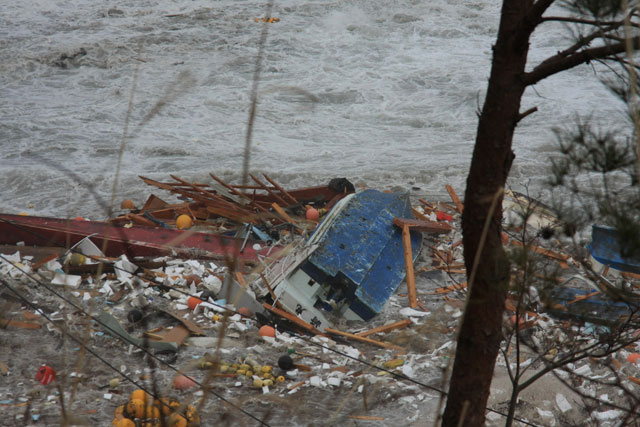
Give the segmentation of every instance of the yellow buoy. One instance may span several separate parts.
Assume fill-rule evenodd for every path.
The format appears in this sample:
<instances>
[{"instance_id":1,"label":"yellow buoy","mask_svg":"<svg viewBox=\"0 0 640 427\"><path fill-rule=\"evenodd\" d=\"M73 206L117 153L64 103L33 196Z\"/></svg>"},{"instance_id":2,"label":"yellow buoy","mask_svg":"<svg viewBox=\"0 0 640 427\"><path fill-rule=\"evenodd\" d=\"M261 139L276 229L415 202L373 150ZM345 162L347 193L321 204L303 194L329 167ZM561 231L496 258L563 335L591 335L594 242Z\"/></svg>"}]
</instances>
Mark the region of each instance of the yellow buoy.
<instances>
[{"instance_id":1,"label":"yellow buoy","mask_svg":"<svg viewBox=\"0 0 640 427\"><path fill-rule=\"evenodd\" d=\"M134 418L142 418L145 414L145 409L146 405L144 400L139 399L133 399L126 403L126 413L129 417Z\"/></svg>"},{"instance_id":2,"label":"yellow buoy","mask_svg":"<svg viewBox=\"0 0 640 427\"><path fill-rule=\"evenodd\" d=\"M131 420L126 418L122 418L122 419L113 420L112 425L116 427L134 427L137 425Z\"/></svg>"},{"instance_id":3,"label":"yellow buoy","mask_svg":"<svg viewBox=\"0 0 640 427\"><path fill-rule=\"evenodd\" d=\"M135 389L131 394L128 400L132 400L137 399L144 401L142 402L146 402L148 398L148 395L145 390L139 389Z\"/></svg>"},{"instance_id":4,"label":"yellow buoy","mask_svg":"<svg viewBox=\"0 0 640 427\"><path fill-rule=\"evenodd\" d=\"M193 224L191 217L185 214L183 214L178 217L176 221L176 227L179 229L186 229L190 228Z\"/></svg>"}]
</instances>

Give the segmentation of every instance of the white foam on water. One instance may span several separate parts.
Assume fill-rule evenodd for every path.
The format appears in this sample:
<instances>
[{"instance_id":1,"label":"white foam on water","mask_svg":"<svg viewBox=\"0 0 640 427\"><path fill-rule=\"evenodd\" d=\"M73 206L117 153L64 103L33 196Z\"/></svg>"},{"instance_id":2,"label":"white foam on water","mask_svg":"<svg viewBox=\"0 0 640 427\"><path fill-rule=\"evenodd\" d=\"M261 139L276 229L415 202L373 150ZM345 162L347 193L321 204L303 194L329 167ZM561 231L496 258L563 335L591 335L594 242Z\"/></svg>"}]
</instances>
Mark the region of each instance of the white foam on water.
<instances>
[{"instance_id":1,"label":"white foam on water","mask_svg":"<svg viewBox=\"0 0 640 427\"><path fill-rule=\"evenodd\" d=\"M445 183L463 193L477 125L477 115L486 89L499 17L498 1L424 1L276 2L272 15L281 19L272 25L253 22L266 15L264 2L150 0L142 2L111 1L108 5L81 1L39 1L27 8L16 2L0 9L2 43L0 125L0 196L4 211L59 216L69 214L103 218L110 200L136 66L138 73L115 201L130 197L141 204L151 191L137 175L164 180L172 173L187 179L209 182L209 171L237 183L242 169L252 84L262 28L269 25L259 83L259 99L253 132L250 171L267 173L289 188L327 182L330 177L343 176L368 187L414 190L429 196L445 196ZM608 93L589 67L578 67L542 82L524 94L522 109L539 108L519 124L514 141L515 159L510 184L540 186L547 173L548 159L555 149L552 127L570 122L576 112L610 120L621 107ZM550 23L532 39L531 64L556 52L566 32Z\"/></svg>"}]
</instances>

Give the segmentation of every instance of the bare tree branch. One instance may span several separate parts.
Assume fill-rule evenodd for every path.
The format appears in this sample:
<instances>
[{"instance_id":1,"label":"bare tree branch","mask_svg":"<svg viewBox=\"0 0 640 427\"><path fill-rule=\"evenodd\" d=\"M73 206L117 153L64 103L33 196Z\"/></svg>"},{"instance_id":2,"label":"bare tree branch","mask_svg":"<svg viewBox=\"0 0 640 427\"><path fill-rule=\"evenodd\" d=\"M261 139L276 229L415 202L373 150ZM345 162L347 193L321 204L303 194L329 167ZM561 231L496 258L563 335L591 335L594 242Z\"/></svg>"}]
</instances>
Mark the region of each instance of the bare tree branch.
<instances>
[{"instance_id":1,"label":"bare tree branch","mask_svg":"<svg viewBox=\"0 0 640 427\"><path fill-rule=\"evenodd\" d=\"M542 17L540 22L557 22L570 23L590 25L599 27L606 26L619 27L623 25L625 21L593 21L593 20L577 18L565 16L551 16L549 17ZM638 27L637 23L632 26Z\"/></svg>"},{"instance_id":2,"label":"bare tree branch","mask_svg":"<svg viewBox=\"0 0 640 427\"><path fill-rule=\"evenodd\" d=\"M567 56L560 53L548 58L537 66L531 71L524 74L522 78L523 83L527 86L535 84L547 77L593 60L607 58L626 51L626 47L624 43L617 43L612 45L602 46L586 49ZM638 38L633 39L634 49L638 49L640 45Z\"/></svg>"}]
</instances>

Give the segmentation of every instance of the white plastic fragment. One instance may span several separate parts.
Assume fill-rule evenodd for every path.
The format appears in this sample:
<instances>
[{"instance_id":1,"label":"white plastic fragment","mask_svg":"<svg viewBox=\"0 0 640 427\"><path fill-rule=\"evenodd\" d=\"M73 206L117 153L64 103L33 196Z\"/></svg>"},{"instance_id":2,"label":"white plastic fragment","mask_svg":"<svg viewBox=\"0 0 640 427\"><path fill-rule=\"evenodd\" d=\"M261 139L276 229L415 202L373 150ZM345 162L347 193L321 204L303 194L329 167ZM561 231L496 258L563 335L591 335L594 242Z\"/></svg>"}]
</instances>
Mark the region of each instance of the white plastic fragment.
<instances>
[{"instance_id":1,"label":"white plastic fragment","mask_svg":"<svg viewBox=\"0 0 640 427\"><path fill-rule=\"evenodd\" d=\"M19 263L21 260L20 252L18 251L12 255L3 255L6 261L17 263Z\"/></svg>"},{"instance_id":2,"label":"white plastic fragment","mask_svg":"<svg viewBox=\"0 0 640 427\"><path fill-rule=\"evenodd\" d=\"M589 374L591 373L591 369L590 366L585 364L585 365L582 366L574 370L574 372L575 374L584 376Z\"/></svg>"},{"instance_id":3,"label":"white plastic fragment","mask_svg":"<svg viewBox=\"0 0 640 427\"><path fill-rule=\"evenodd\" d=\"M82 278L81 276L73 275L67 275L63 273L56 273L51 283L58 285L65 285L77 289L80 285Z\"/></svg>"},{"instance_id":4,"label":"white plastic fragment","mask_svg":"<svg viewBox=\"0 0 640 427\"><path fill-rule=\"evenodd\" d=\"M341 382L340 378L334 376L330 376L327 380L327 382L329 385L339 387L341 383Z\"/></svg>"},{"instance_id":5,"label":"white plastic fragment","mask_svg":"<svg viewBox=\"0 0 640 427\"><path fill-rule=\"evenodd\" d=\"M559 409L564 413L572 409L571 405L565 397L565 396L557 392L556 397L556 403Z\"/></svg>"},{"instance_id":6,"label":"white plastic fragment","mask_svg":"<svg viewBox=\"0 0 640 427\"><path fill-rule=\"evenodd\" d=\"M551 411L542 410L541 408L536 408L539 415L544 418L553 418L554 416L553 412Z\"/></svg>"},{"instance_id":7,"label":"white plastic fragment","mask_svg":"<svg viewBox=\"0 0 640 427\"><path fill-rule=\"evenodd\" d=\"M312 386L319 387L321 384L321 377L317 376L313 376L309 378L309 382Z\"/></svg>"},{"instance_id":8,"label":"white plastic fragment","mask_svg":"<svg viewBox=\"0 0 640 427\"><path fill-rule=\"evenodd\" d=\"M592 415L599 421L603 421L616 420L621 419L623 414L622 411L616 410L607 410L609 411L599 412L593 412Z\"/></svg>"},{"instance_id":9,"label":"white plastic fragment","mask_svg":"<svg viewBox=\"0 0 640 427\"><path fill-rule=\"evenodd\" d=\"M421 317L428 316L430 313L413 309L409 307L403 307L399 312L400 315L407 317Z\"/></svg>"},{"instance_id":10,"label":"white plastic fragment","mask_svg":"<svg viewBox=\"0 0 640 427\"><path fill-rule=\"evenodd\" d=\"M133 274L138 268L137 266L129 261L125 255L122 255L119 260L114 263L114 268L116 276L118 280L124 283L130 283Z\"/></svg>"}]
</instances>

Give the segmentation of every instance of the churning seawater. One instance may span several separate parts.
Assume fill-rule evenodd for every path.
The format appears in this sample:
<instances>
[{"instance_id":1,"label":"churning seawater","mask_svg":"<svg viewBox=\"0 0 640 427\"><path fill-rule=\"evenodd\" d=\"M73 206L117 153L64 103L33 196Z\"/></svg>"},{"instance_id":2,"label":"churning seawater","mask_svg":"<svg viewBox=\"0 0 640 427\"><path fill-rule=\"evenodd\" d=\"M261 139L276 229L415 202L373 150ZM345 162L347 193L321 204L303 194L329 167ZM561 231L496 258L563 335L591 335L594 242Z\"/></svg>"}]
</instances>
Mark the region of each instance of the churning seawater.
<instances>
[{"instance_id":1,"label":"churning seawater","mask_svg":"<svg viewBox=\"0 0 640 427\"><path fill-rule=\"evenodd\" d=\"M500 11L499 3L486 0L326 1L277 1L270 14L280 22L265 24L254 21L265 16L266 3L251 1L179 1L165 0L90 2L79 0L34 0L25 2L5 2L0 9L0 143L0 197L3 212L58 216L81 215L103 220L107 212L100 204L110 204L123 136L125 144L115 194L116 208L124 197L142 203L151 192L162 193L143 184L138 175L166 181L172 173L186 179L209 183L209 171L237 184L241 176L252 86L263 26L268 25L258 89L258 103L251 148L250 172L265 172L288 188L327 183L331 177L346 177L356 184L371 188L408 190L427 199L444 197L447 182L463 194L477 123L477 113L483 102ZM509 183L515 187L529 184L535 192L544 180L549 156L555 148L551 127L570 122L576 112L611 121L622 108L603 87L590 67L581 67L545 81L527 92L521 108L538 107L538 112L526 118L518 128L514 144L516 158ZM531 63L556 52L566 33L561 27L548 24L532 39Z\"/></svg>"}]
</instances>

